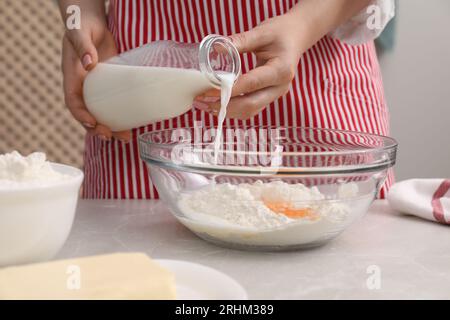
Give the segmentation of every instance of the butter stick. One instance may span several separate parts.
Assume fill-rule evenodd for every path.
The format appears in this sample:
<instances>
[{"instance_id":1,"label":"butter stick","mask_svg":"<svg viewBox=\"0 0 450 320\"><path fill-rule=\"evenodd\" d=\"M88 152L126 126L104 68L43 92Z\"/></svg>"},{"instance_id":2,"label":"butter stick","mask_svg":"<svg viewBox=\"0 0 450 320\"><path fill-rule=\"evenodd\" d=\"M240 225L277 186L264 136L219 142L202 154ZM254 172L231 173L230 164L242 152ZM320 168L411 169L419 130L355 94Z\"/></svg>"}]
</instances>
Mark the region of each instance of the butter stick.
<instances>
[{"instance_id":1,"label":"butter stick","mask_svg":"<svg viewBox=\"0 0 450 320\"><path fill-rule=\"evenodd\" d=\"M0 299L42 299L46 300L61 299L175 299L175 279L173 274L150 259L147 255L140 253L119 253L113 254L65 260L14 267L0 268Z\"/></svg>"}]
</instances>

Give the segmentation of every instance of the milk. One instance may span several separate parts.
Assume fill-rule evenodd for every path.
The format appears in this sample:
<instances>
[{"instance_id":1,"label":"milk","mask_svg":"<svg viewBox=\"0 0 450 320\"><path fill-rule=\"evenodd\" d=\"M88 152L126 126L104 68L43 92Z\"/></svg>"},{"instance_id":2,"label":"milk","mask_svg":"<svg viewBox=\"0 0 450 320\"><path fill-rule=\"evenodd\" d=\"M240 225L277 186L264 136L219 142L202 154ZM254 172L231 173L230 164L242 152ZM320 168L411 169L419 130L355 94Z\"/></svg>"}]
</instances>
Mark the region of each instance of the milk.
<instances>
[{"instance_id":1,"label":"milk","mask_svg":"<svg viewBox=\"0 0 450 320\"><path fill-rule=\"evenodd\" d=\"M229 73L221 72L219 76L221 80L221 105L218 117L218 124L216 136L214 142L214 162L217 163L218 158L221 145L222 145L222 141L223 124L225 120L228 105L231 98L232 89L236 78L233 73Z\"/></svg>"},{"instance_id":2,"label":"milk","mask_svg":"<svg viewBox=\"0 0 450 320\"><path fill-rule=\"evenodd\" d=\"M88 109L98 122L108 126L114 131L126 130L142 126L154 122L175 117L182 114L190 109L195 97L213 87L209 80L198 70L192 69L123 65L103 63L99 63L93 71L89 72L84 82L84 99Z\"/></svg>"}]
</instances>

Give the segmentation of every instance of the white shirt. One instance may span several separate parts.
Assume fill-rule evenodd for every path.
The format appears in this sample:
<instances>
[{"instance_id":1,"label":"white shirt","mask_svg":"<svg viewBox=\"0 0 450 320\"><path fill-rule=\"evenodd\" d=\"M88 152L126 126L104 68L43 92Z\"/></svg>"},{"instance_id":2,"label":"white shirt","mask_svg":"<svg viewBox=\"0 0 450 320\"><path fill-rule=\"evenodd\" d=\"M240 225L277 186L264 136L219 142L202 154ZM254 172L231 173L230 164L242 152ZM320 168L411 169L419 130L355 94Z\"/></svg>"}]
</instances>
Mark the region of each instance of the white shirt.
<instances>
[{"instance_id":1,"label":"white shirt","mask_svg":"<svg viewBox=\"0 0 450 320\"><path fill-rule=\"evenodd\" d=\"M395 0L372 0L371 4L338 28L329 34L332 37L340 40L348 44L357 45L373 40L379 36L388 23L395 15Z\"/></svg>"}]
</instances>

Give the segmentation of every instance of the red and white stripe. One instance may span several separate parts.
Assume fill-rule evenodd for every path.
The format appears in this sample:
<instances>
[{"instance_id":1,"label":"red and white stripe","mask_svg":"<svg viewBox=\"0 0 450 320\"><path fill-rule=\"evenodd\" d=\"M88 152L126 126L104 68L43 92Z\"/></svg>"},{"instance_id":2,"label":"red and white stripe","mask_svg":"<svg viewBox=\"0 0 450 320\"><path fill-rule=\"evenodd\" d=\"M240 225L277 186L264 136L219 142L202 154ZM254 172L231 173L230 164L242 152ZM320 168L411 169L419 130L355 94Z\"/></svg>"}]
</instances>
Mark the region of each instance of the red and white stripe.
<instances>
[{"instance_id":1,"label":"red and white stripe","mask_svg":"<svg viewBox=\"0 0 450 320\"><path fill-rule=\"evenodd\" d=\"M246 121L227 119L225 126L258 126L262 125L318 127L360 131L384 135L389 135L388 113L383 93L383 86L379 67L373 42L355 46L350 46L329 37L325 37L304 54L300 61L297 74L294 79L290 91L253 118ZM140 0L110 0L109 27L114 36L119 52L123 52L155 40L173 40L183 42L197 42L210 33L226 35L247 31L266 19L283 14L296 4L298 0ZM157 198L158 194L149 178L146 166L139 158L137 136L145 132L162 129L192 126L194 121L202 121L206 126L217 124L217 119L211 115L193 108L184 115L132 130L132 143L126 144L114 139L108 143L90 135L86 139L84 196L88 198ZM256 66L255 57L245 54L242 58L243 73ZM381 191L379 197L385 197L387 188L393 183L393 175L391 170Z\"/></svg>"},{"instance_id":2,"label":"red and white stripe","mask_svg":"<svg viewBox=\"0 0 450 320\"><path fill-rule=\"evenodd\" d=\"M438 188L433 195L432 198L431 204L433 212L433 216L435 220L441 223L450 225L450 212L446 212L444 207L441 201L444 198L450 198L450 179L444 179Z\"/></svg>"}]
</instances>

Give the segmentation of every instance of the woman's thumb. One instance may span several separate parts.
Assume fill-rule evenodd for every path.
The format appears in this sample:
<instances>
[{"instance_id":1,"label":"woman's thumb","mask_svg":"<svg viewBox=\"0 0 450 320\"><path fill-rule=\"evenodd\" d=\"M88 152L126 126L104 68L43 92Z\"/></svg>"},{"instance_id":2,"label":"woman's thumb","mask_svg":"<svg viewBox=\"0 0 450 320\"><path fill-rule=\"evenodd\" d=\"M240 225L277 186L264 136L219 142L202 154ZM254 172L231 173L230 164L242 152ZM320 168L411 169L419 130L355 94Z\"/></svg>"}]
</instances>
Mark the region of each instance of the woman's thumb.
<instances>
[{"instance_id":1,"label":"woman's thumb","mask_svg":"<svg viewBox=\"0 0 450 320\"><path fill-rule=\"evenodd\" d=\"M74 32L68 37L73 46L79 58L84 69L88 71L95 67L98 61L98 57L97 50L91 38L88 33Z\"/></svg>"}]
</instances>

